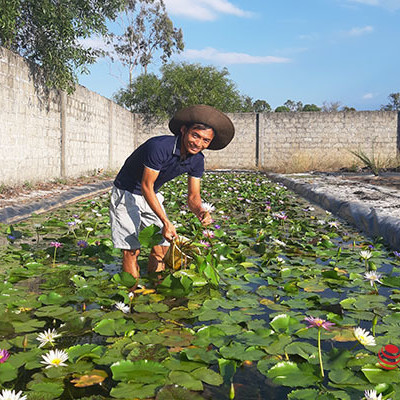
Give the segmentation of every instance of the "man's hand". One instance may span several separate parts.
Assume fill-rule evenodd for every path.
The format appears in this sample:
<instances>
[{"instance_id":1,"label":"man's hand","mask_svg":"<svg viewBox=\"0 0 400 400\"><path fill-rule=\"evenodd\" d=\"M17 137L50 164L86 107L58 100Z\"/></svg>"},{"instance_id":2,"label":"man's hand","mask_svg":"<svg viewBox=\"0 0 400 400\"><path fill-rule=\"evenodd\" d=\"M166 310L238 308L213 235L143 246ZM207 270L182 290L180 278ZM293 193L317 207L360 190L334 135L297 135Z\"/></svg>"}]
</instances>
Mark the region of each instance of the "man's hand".
<instances>
[{"instance_id":1,"label":"man's hand","mask_svg":"<svg viewBox=\"0 0 400 400\"><path fill-rule=\"evenodd\" d=\"M208 211L204 211L200 214L199 219L203 226L206 226L212 223L213 221L213 220L210 213Z\"/></svg>"},{"instance_id":2,"label":"man's hand","mask_svg":"<svg viewBox=\"0 0 400 400\"><path fill-rule=\"evenodd\" d=\"M178 236L176 232L174 225L170 222L169 221L165 223L162 230L162 234L165 239L170 242L175 238Z\"/></svg>"}]
</instances>

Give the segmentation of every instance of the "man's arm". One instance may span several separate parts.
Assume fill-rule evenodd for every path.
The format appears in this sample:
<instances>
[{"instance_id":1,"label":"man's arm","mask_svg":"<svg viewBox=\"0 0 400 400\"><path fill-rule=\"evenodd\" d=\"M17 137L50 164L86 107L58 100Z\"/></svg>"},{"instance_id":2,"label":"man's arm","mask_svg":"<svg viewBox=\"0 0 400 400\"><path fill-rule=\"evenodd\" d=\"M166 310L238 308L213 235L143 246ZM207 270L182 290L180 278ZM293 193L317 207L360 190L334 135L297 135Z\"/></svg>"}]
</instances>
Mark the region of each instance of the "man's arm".
<instances>
[{"instance_id":1,"label":"man's arm","mask_svg":"<svg viewBox=\"0 0 400 400\"><path fill-rule=\"evenodd\" d=\"M177 234L174 226L169 220L167 216L163 210L154 190L154 184L160 172L144 167L144 169L141 184L141 188L142 194L153 211L159 217L163 224L162 234L166 240L171 241Z\"/></svg>"},{"instance_id":2,"label":"man's arm","mask_svg":"<svg viewBox=\"0 0 400 400\"><path fill-rule=\"evenodd\" d=\"M188 179L188 205L190 209L199 219L203 225L208 225L213 222L212 218L209 212L205 211L202 206L202 202L200 192L200 180L201 179L189 176Z\"/></svg>"}]
</instances>

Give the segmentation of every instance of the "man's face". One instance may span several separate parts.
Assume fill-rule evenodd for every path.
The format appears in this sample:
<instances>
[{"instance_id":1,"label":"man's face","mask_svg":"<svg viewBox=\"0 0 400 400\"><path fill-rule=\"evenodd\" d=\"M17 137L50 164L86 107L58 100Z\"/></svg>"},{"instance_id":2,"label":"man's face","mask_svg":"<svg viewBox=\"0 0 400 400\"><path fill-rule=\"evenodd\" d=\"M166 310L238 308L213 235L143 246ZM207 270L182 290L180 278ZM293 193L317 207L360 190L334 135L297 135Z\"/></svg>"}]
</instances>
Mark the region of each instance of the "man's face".
<instances>
[{"instance_id":1,"label":"man's face","mask_svg":"<svg viewBox=\"0 0 400 400\"><path fill-rule=\"evenodd\" d=\"M214 137L214 133L212 129L199 129L194 127L189 129L188 130L184 125L181 130L182 131L183 145L187 153L192 154L196 154L202 151L208 147Z\"/></svg>"}]
</instances>

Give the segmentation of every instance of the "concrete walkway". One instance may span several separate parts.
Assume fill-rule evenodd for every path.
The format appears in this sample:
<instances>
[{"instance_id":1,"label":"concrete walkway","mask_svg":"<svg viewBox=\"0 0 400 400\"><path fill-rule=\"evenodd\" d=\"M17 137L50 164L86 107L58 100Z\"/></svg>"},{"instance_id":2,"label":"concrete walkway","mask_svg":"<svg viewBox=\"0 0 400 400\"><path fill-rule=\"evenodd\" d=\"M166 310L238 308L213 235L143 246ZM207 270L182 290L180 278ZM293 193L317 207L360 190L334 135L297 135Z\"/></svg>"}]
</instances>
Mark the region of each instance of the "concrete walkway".
<instances>
[{"instance_id":1,"label":"concrete walkway","mask_svg":"<svg viewBox=\"0 0 400 400\"><path fill-rule=\"evenodd\" d=\"M112 187L113 180L108 180L77 187L57 193L51 196L47 193L45 198L38 198L37 194L31 202L25 202L20 205L11 205L0 209L0 223L4 223L9 224L18 222L27 218L34 213L40 214L84 199L90 197L106 192Z\"/></svg>"},{"instance_id":2,"label":"concrete walkway","mask_svg":"<svg viewBox=\"0 0 400 400\"><path fill-rule=\"evenodd\" d=\"M381 186L371 185L361 181L354 181L342 176L331 174L295 174L285 175L268 173L267 176L272 180L281 183L302 197L341 218L369 236L374 237L381 237L390 248L396 251L400 251L400 190Z\"/></svg>"}]
</instances>

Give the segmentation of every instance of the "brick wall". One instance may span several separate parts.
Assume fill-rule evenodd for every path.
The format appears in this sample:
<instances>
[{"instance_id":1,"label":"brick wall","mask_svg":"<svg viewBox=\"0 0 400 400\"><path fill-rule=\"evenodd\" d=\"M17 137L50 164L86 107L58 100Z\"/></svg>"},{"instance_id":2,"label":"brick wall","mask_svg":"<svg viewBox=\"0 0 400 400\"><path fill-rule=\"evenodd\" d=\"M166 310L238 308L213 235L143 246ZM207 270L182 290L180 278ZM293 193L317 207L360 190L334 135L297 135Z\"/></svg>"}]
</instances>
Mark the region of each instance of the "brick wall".
<instances>
[{"instance_id":1,"label":"brick wall","mask_svg":"<svg viewBox=\"0 0 400 400\"><path fill-rule=\"evenodd\" d=\"M268 169L287 169L291 166L306 169L315 169L322 165L325 168L338 168L352 165L356 159L351 151L357 152L361 151L382 161L396 157L399 143L398 130L398 112L370 111L361 111L359 112L340 112L326 113L320 112L282 113L268 113L260 115L260 167Z\"/></svg>"},{"instance_id":2,"label":"brick wall","mask_svg":"<svg viewBox=\"0 0 400 400\"><path fill-rule=\"evenodd\" d=\"M110 100L79 86L71 97L53 90L48 96L36 90L29 73L29 67L21 57L0 47L0 184L12 184L84 175L99 169L118 170L129 154L139 145L150 137L169 133L167 124L145 124L141 115L133 115ZM244 169L299 170L333 168L351 165L356 158L349 152L361 150L370 155L374 154L382 159L396 157L399 146L399 131L398 112L372 112L304 113L243 113L229 114L235 126L236 134L229 147L219 151L205 151L207 169Z\"/></svg>"}]
</instances>

